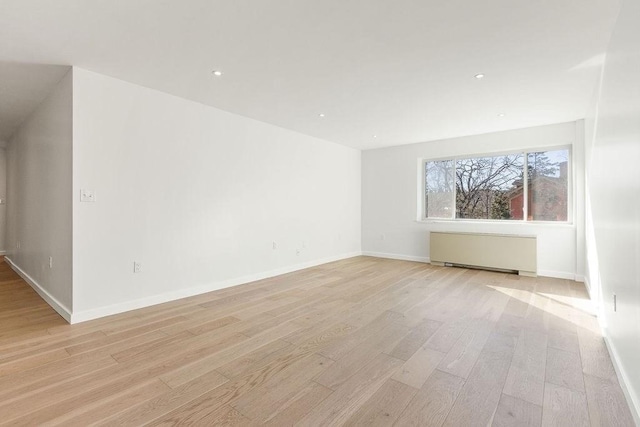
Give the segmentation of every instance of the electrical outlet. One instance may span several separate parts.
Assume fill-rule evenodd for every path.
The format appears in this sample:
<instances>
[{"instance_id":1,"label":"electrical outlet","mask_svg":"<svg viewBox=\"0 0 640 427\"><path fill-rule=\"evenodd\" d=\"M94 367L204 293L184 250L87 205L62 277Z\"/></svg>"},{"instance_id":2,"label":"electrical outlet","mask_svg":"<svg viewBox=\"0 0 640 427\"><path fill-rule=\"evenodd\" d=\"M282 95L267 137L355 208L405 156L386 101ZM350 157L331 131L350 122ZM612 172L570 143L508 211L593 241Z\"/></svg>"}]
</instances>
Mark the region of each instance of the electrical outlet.
<instances>
[{"instance_id":1,"label":"electrical outlet","mask_svg":"<svg viewBox=\"0 0 640 427\"><path fill-rule=\"evenodd\" d=\"M96 196L94 191L93 190L85 189L81 189L80 192L80 201L83 202L95 202L96 200Z\"/></svg>"},{"instance_id":2,"label":"electrical outlet","mask_svg":"<svg viewBox=\"0 0 640 427\"><path fill-rule=\"evenodd\" d=\"M299 250L301 249L296 249L296 255L299 256L301 251Z\"/></svg>"},{"instance_id":3,"label":"electrical outlet","mask_svg":"<svg viewBox=\"0 0 640 427\"><path fill-rule=\"evenodd\" d=\"M49 268L52 269L53 267L53 259L50 255L49 260Z\"/></svg>"},{"instance_id":4,"label":"electrical outlet","mask_svg":"<svg viewBox=\"0 0 640 427\"><path fill-rule=\"evenodd\" d=\"M137 262L134 261L133 270L134 273L140 273L141 271L141 263Z\"/></svg>"},{"instance_id":5,"label":"electrical outlet","mask_svg":"<svg viewBox=\"0 0 640 427\"><path fill-rule=\"evenodd\" d=\"M613 311L616 312L617 312L617 295L615 294L613 294Z\"/></svg>"}]
</instances>

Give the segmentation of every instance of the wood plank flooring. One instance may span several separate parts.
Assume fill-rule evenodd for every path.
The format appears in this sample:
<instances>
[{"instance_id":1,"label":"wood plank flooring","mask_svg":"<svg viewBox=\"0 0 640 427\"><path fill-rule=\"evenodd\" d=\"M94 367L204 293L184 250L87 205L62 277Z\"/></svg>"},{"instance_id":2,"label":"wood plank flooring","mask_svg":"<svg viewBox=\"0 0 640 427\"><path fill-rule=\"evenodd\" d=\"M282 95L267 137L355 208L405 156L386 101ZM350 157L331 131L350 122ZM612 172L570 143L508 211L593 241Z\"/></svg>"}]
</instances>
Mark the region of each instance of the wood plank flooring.
<instances>
[{"instance_id":1,"label":"wood plank flooring","mask_svg":"<svg viewBox=\"0 0 640 427\"><path fill-rule=\"evenodd\" d=\"M587 294L582 284L557 279L524 277L476 270L436 267L427 264L365 257L356 257L261 281L71 326L66 324L37 294L4 263L0 261L0 424L17 425L231 425L316 426L324 425L477 426L634 426L595 318L583 309Z\"/></svg>"}]
</instances>

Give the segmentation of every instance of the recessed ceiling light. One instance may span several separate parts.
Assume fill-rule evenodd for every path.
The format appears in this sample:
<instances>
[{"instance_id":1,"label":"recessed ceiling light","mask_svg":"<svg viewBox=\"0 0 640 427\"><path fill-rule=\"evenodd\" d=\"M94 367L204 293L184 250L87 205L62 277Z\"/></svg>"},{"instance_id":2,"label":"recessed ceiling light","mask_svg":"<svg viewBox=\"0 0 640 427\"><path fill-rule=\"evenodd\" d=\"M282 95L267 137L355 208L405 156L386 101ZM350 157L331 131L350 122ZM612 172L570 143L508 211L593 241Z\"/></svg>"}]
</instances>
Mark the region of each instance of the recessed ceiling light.
<instances>
[{"instance_id":1,"label":"recessed ceiling light","mask_svg":"<svg viewBox=\"0 0 640 427\"><path fill-rule=\"evenodd\" d=\"M481 79L485 77L485 75L481 73L477 74L474 77L477 79Z\"/></svg>"},{"instance_id":2,"label":"recessed ceiling light","mask_svg":"<svg viewBox=\"0 0 640 427\"><path fill-rule=\"evenodd\" d=\"M213 72L212 70L212 74L218 77L221 76L222 76L223 73L222 72L218 70L214 70Z\"/></svg>"},{"instance_id":3,"label":"recessed ceiling light","mask_svg":"<svg viewBox=\"0 0 640 427\"><path fill-rule=\"evenodd\" d=\"M506 115L504 113L500 113L499 112L498 117L503 117Z\"/></svg>"},{"instance_id":4,"label":"recessed ceiling light","mask_svg":"<svg viewBox=\"0 0 640 427\"><path fill-rule=\"evenodd\" d=\"M319 116L320 118L324 118L325 116L325 114L324 113L320 113Z\"/></svg>"},{"instance_id":5,"label":"recessed ceiling light","mask_svg":"<svg viewBox=\"0 0 640 427\"><path fill-rule=\"evenodd\" d=\"M377 139L377 135L373 135L374 140L376 137Z\"/></svg>"}]
</instances>

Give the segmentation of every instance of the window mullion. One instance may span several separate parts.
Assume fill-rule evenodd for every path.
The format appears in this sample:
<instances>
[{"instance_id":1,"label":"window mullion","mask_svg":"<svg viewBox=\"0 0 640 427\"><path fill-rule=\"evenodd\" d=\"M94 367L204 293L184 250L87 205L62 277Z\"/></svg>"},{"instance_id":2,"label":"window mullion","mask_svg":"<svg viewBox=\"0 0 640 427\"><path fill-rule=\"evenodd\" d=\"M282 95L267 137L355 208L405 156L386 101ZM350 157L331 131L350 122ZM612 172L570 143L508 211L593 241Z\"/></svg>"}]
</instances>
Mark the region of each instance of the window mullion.
<instances>
[{"instance_id":1,"label":"window mullion","mask_svg":"<svg viewBox=\"0 0 640 427\"><path fill-rule=\"evenodd\" d=\"M529 210L528 201L528 153L524 151L523 158L524 156L523 187L523 221L528 221L528 208Z\"/></svg>"},{"instance_id":2,"label":"window mullion","mask_svg":"<svg viewBox=\"0 0 640 427\"><path fill-rule=\"evenodd\" d=\"M453 209L452 210L451 219L456 219L457 205L456 206L457 196L457 188L456 184L457 180L457 172L456 168L457 162L455 158L452 161L453 167L452 165L453 169L452 180L453 178L452 187L453 187L452 196L453 197L452 204Z\"/></svg>"}]
</instances>

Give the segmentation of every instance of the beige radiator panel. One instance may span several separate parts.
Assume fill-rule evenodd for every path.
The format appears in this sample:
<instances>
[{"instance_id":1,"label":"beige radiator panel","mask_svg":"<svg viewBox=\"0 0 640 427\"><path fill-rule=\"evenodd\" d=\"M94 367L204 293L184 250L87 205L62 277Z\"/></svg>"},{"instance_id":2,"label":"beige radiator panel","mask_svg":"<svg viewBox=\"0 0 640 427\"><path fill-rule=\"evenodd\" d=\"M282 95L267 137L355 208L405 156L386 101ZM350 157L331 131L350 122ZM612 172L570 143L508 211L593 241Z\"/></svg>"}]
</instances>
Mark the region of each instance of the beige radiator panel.
<instances>
[{"instance_id":1,"label":"beige radiator panel","mask_svg":"<svg viewBox=\"0 0 640 427\"><path fill-rule=\"evenodd\" d=\"M493 234L430 232L430 259L433 264L440 265L447 263L489 268L516 270L522 275L536 275L537 269L537 252L535 236L521 236Z\"/></svg>"}]
</instances>

